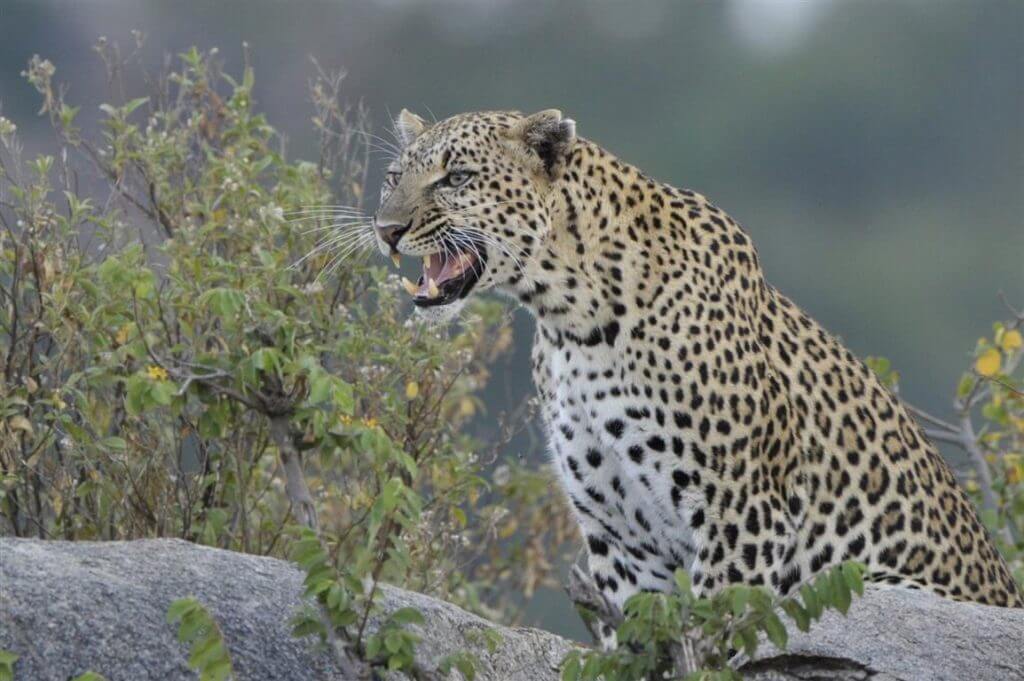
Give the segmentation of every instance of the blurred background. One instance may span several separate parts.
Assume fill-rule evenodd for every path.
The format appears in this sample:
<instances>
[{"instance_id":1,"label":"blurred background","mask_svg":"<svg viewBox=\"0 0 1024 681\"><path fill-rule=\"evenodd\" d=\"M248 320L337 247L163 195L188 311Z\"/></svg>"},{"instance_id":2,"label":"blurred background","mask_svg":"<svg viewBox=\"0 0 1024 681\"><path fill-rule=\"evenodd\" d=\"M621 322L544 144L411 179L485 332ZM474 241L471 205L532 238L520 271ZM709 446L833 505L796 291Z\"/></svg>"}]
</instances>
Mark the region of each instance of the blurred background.
<instances>
[{"instance_id":1,"label":"blurred background","mask_svg":"<svg viewBox=\"0 0 1024 681\"><path fill-rule=\"evenodd\" d=\"M85 121L109 95L102 68L92 46L101 35L131 51L133 28L147 35L142 58L153 66L191 46L219 47L229 73L241 71L243 43L248 43L257 78L256 105L287 136L290 157L311 157L316 151L307 86L314 56L326 68L344 68L349 100L367 106L379 133L403 106L431 119L473 109L560 109L578 123L578 131L659 179L698 190L729 212L754 235L768 278L860 354L888 356L902 375L902 393L909 401L940 415L947 415L955 384L978 338L1005 312L996 294L1003 290L1018 307L1024 298L1024 4L1016 0L868 2L781 0L662 1L406 0L295 2L256 0L91 1L3 0L0 6L0 107L17 124L30 153L54 148L47 122L35 116L40 103L19 74L34 52L56 63L57 80L73 84L68 100L82 106ZM486 439L494 430L497 416L532 395L527 362L533 321L521 311L516 316L517 351L496 369L477 430ZM531 620L561 633L580 633L564 597L539 594L529 608ZM545 456L536 428L513 440L507 454L540 464ZM370 183L372 198L382 169L376 166Z\"/></svg>"}]
</instances>

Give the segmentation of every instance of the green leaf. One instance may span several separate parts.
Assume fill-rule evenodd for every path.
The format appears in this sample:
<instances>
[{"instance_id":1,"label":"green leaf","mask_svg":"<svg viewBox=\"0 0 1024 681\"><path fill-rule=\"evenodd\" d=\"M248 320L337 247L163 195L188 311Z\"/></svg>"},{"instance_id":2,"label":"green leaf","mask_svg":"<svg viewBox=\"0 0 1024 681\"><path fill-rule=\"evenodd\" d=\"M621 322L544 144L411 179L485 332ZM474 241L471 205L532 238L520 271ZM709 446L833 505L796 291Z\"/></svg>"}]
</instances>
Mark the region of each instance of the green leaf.
<instances>
[{"instance_id":1,"label":"green leaf","mask_svg":"<svg viewBox=\"0 0 1024 681\"><path fill-rule=\"evenodd\" d=\"M326 630L320 620L310 618L299 621L293 621L292 632L292 637L301 638L312 635L322 636L326 635Z\"/></svg>"},{"instance_id":2,"label":"green leaf","mask_svg":"<svg viewBox=\"0 0 1024 681\"><path fill-rule=\"evenodd\" d=\"M675 571L674 576L676 587L678 591L681 595L692 597L692 580L690 575L684 570L678 567Z\"/></svg>"},{"instance_id":3,"label":"green leaf","mask_svg":"<svg viewBox=\"0 0 1024 681\"><path fill-rule=\"evenodd\" d=\"M140 374L135 374L127 379L126 384L126 390L125 405L127 412L131 415L136 416L144 412L149 405L150 399L151 380Z\"/></svg>"},{"instance_id":4,"label":"green leaf","mask_svg":"<svg viewBox=\"0 0 1024 681\"><path fill-rule=\"evenodd\" d=\"M394 623L399 625L416 624L420 625L424 624L424 618L420 611L411 607L405 607L397 610L392 613L389 618Z\"/></svg>"},{"instance_id":5,"label":"green leaf","mask_svg":"<svg viewBox=\"0 0 1024 681\"><path fill-rule=\"evenodd\" d=\"M745 613L749 597L749 590L741 586L731 587L730 602L732 613L735 618L741 617Z\"/></svg>"},{"instance_id":6,"label":"green leaf","mask_svg":"<svg viewBox=\"0 0 1024 681\"><path fill-rule=\"evenodd\" d=\"M971 374L964 374L958 384L957 391L957 397L962 399L968 396L973 389L976 381L975 377Z\"/></svg>"},{"instance_id":7,"label":"green leaf","mask_svg":"<svg viewBox=\"0 0 1024 681\"><path fill-rule=\"evenodd\" d=\"M744 627L737 631L742 641L742 647L746 654L751 657L755 654L758 646L758 638L755 630L751 627Z\"/></svg>"},{"instance_id":8,"label":"green leaf","mask_svg":"<svg viewBox=\"0 0 1024 681\"><path fill-rule=\"evenodd\" d=\"M487 629L482 632L489 653L493 654L503 642L503 637L500 631L496 629Z\"/></svg>"},{"instance_id":9,"label":"green leaf","mask_svg":"<svg viewBox=\"0 0 1024 681\"><path fill-rule=\"evenodd\" d=\"M199 603L192 598L188 597L176 600L172 602L168 609L166 617L168 623L173 624L179 621L187 614L195 609Z\"/></svg>"},{"instance_id":10,"label":"green leaf","mask_svg":"<svg viewBox=\"0 0 1024 681\"><path fill-rule=\"evenodd\" d=\"M787 599L782 605L783 609L794 621L799 629L804 632L808 632L810 625L810 616L806 610L798 603L794 600Z\"/></svg>"},{"instance_id":11,"label":"green leaf","mask_svg":"<svg viewBox=\"0 0 1024 681\"><path fill-rule=\"evenodd\" d=\"M13 666L20 656L12 652L4 650L0 650L0 681L13 681L14 677L14 671Z\"/></svg>"},{"instance_id":12,"label":"green leaf","mask_svg":"<svg viewBox=\"0 0 1024 681\"><path fill-rule=\"evenodd\" d=\"M142 97L130 101L123 105L122 109L125 115L125 116L129 115L136 110L136 109L149 101L149 97Z\"/></svg>"},{"instance_id":13,"label":"green leaf","mask_svg":"<svg viewBox=\"0 0 1024 681\"><path fill-rule=\"evenodd\" d=\"M822 607L821 602L813 586L809 584L807 584L800 588L800 593L805 608L811 618L816 620L821 617Z\"/></svg>"},{"instance_id":14,"label":"green leaf","mask_svg":"<svg viewBox=\"0 0 1024 681\"><path fill-rule=\"evenodd\" d=\"M836 597L832 585L830 573L826 572L822 572L815 578L814 589L817 595L819 601L823 608L828 607L834 607Z\"/></svg>"},{"instance_id":15,"label":"green leaf","mask_svg":"<svg viewBox=\"0 0 1024 681\"><path fill-rule=\"evenodd\" d=\"M468 654L463 656L459 656L455 661L455 666L462 675L466 681L474 681L476 677L476 665L473 658Z\"/></svg>"},{"instance_id":16,"label":"green leaf","mask_svg":"<svg viewBox=\"0 0 1024 681\"><path fill-rule=\"evenodd\" d=\"M788 640L788 635L785 627L781 621L775 613L771 612L766 617L763 624L764 629L769 639L775 646L781 650L785 650Z\"/></svg>"},{"instance_id":17,"label":"green leaf","mask_svg":"<svg viewBox=\"0 0 1024 681\"><path fill-rule=\"evenodd\" d=\"M149 298L155 292L156 284L156 277L154 273L146 268L136 273L134 285L134 291L136 296L141 299Z\"/></svg>"},{"instance_id":18,"label":"green leaf","mask_svg":"<svg viewBox=\"0 0 1024 681\"><path fill-rule=\"evenodd\" d=\"M190 645L189 666L199 673L200 681L221 681L231 675L232 671L230 658L219 627L208 611L194 598L188 597L174 601L169 607L167 614L168 623L179 622L177 640Z\"/></svg>"},{"instance_id":19,"label":"green leaf","mask_svg":"<svg viewBox=\"0 0 1024 681\"><path fill-rule=\"evenodd\" d=\"M351 385L340 379L335 378L333 384L332 399L336 408L344 414L349 415L353 413L355 406L355 401L353 389Z\"/></svg>"},{"instance_id":20,"label":"green leaf","mask_svg":"<svg viewBox=\"0 0 1024 681\"><path fill-rule=\"evenodd\" d=\"M311 375L309 393L307 399L310 404L314 405L319 404L327 400L332 394L332 378L324 372L319 371Z\"/></svg>"},{"instance_id":21,"label":"green leaf","mask_svg":"<svg viewBox=\"0 0 1024 681\"><path fill-rule=\"evenodd\" d=\"M860 566L851 562L842 563L841 569L849 588L860 596L864 594L864 585L862 575L862 570Z\"/></svg>"},{"instance_id":22,"label":"green leaf","mask_svg":"<svg viewBox=\"0 0 1024 681\"><path fill-rule=\"evenodd\" d=\"M188 662L191 667L195 669L203 669L220 657L223 653L223 645L218 636L209 636L200 640L192 647Z\"/></svg>"},{"instance_id":23,"label":"green leaf","mask_svg":"<svg viewBox=\"0 0 1024 681\"><path fill-rule=\"evenodd\" d=\"M164 406L171 404L177 392L177 387L173 382L166 380L152 381L149 392L149 396L153 403Z\"/></svg>"},{"instance_id":24,"label":"green leaf","mask_svg":"<svg viewBox=\"0 0 1024 681\"><path fill-rule=\"evenodd\" d=\"M581 665L580 653L577 651L572 651L563 659L561 673L560 677L561 681L576 681L580 679Z\"/></svg>"},{"instance_id":25,"label":"green leaf","mask_svg":"<svg viewBox=\"0 0 1024 681\"><path fill-rule=\"evenodd\" d=\"M242 293L236 290L218 287L207 290L199 299L200 304L204 305L212 312L221 317L231 317L235 315L243 309L245 301Z\"/></svg>"},{"instance_id":26,"label":"green leaf","mask_svg":"<svg viewBox=\"0 0 1024 681\"><path fill-rule=\"evenodd\" d=\"M110 437L103 438L96 443L102 450L122 452L127 451L127 442L121 437L112 436Z\"/></svg>"},{"instance_id":27,"label":"green leaf","mask_svg":"<svg viewBox=\"0 0 1024 681\"><path fill-rule=\"evenodd\" d=\"M230 660L225 657L211 664L201 671L200 676L200 681L223 681L231 676L232 672L232 668Z\"/></svg>"},{"instance_id":28,"label":"green leaf","mask_svg":"<svg viewBox=\"0 0 1024 681\"><path fill-rule=\"evenodd\" d=\"M843 576L841 569L837 568L831 572L830 586L832 590L833 600L833 604L835 608L845 615L848 611L852 600L850 588Z\"/></svg>"},{"instance_id":29,"label":"green leaf","mask_svg":"<svg viewBox=\"0 0 1024 681\"><path fill-rule=\"evenodd\" d=\"M102 283L107 287L113 289L123 289L129 287L132 283L133 276L131 271L122 261L118 256L110 256L103 261L98 268L97 272Z\"/></svg>"}]
</instances>

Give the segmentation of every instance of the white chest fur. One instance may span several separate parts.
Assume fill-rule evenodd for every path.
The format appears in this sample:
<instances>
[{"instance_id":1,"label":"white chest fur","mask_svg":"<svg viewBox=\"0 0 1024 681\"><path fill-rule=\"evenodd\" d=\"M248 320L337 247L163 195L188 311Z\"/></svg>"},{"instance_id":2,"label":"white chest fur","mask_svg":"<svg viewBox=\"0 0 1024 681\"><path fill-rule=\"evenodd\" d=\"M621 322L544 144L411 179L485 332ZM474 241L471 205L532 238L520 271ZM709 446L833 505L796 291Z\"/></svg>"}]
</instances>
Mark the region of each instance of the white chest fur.
<instances>
[{"instance_id":1,"label":"white chest fur","mask_svg":"<svg viewBox=\"0 0 1024 681\"><path fill-rule=\"evenodd\" d=\"M698 485L679 485L686 473L681 467L682 434L674 432L671 423L658 424L653 415L656 407L628 370L628 360L605 345L593 348L569 347L548 349L550 382L545 413L549 422L552 453L565 488L576 509L584 534L621 550L624 572L636 578L638 588L671 589L672 571L679 566L694 571L697 549L691 524L693 510L699 498Z\"/></svg>"}]
</instances>

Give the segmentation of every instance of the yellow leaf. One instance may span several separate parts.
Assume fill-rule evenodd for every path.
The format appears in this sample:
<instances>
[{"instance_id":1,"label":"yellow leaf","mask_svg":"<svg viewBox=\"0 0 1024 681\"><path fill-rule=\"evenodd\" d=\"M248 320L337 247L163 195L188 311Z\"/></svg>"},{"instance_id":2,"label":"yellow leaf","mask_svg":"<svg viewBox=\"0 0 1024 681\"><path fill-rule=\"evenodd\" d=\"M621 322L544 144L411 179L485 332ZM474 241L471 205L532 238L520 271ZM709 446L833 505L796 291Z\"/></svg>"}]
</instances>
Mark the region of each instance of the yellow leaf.
<instances>
[{"instance_id":1,"label":"yellow leaf","mask_svg":"<svg viewBox=\"0 0 1024 681\"><path fill-rule=\"evenodd\" d=\"M990 377L995 375L999 372L1001 364L1001 357L999 352L993 348L989 348L980 355L975 364L975 368L978 374L986 377Z\"/></svg>"},{"instance_id":2,"label":"yellow leaf","mask_svg":"<svg viewBox=\"0 0 1024 681\"><path fill-rule=\"evenodd\" d=\"M472 416L475 412L475 405L473 401L470 397L464 397L460 400L459 407L459 411L462 416Z\"/></svg>"},{"instance_id":3,"label":"yellow leaf","mask_svg":"<svg viewBox=\"0 0 1024 681\"><path fill-rule=\"evenodd\" d=\"M169 373L162 367L154 365L150 365L147 369L146 372L149 378L157 381L169 379Z\"/></svg>"},{"instance_id":4,"label":"yellow leaf","mask_svg":"<svg viewBox=\"0 0 1024 681\"><path fill-rule=\"evenodd\" d=\"M418 396L419 392L419 388L418 383L414 381L411 381L407 383L405 390L405 394L407 399L412 400Z\"/></svg>"},{"instance_id":5,"label":"yellow leaf","mask_svg":"<svg viewBox=\"0 0 1024 681\"><path fill-rule=\"evenodd\" d=\"M1024 343L1021 332L1015 329L1005 332L1002 336L1000 344L1004 351L1010 352L1017 349L1021 348Z\"/></svg>"},{"instance_id":6,"label":"yellow leaf","mask_svg":"<svg viewBox=\"0 0 1024 681\"><path fill-rule=\"evenodd\" d=\"M30 435L34 434L34 430L30 421L24 415L14 415L8 421L8 427L13 431L20 430L25 432Z\"/></svg>"},{"instance_id":7,"label":"yellow leaf","mask_svg":"<svg viewBox=\"0 0 1024 681\"><path fill-rule=\"evenodd\" d=\"M119 345L123 345L129 340L132 329L132 324L126 322L119 330L116 336L116 340Z\"/></svg>"}]
</instances>

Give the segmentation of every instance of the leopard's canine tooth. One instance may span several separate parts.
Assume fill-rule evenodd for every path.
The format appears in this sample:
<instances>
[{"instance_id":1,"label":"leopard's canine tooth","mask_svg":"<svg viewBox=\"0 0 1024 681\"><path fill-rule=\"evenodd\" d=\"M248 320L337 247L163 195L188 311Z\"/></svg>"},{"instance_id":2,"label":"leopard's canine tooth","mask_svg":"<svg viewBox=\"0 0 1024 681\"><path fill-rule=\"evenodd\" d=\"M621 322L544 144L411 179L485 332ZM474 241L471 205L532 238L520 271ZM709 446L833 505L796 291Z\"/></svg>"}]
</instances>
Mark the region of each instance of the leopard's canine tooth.
<instances>
[{"instance_id":1,"label":"leopard's canine tooth","mask_svg":"<svg viewBox=\"0 0 1024 681\"><path fill-rule=\"evenodd\" d=\"M415 296L418 291L418 287L411 281L407 278L403 277L402 279L402 283L404 287L410 295Z\"/></svg>"},{"instance_id":2,"label":"leopard's canine tooth","mask_svg":"<svg viewBox=\"0 0 1024 681\"><path fill-rule=\"evenodd\" d=\"M428 294L431 298L435 298L439 296L440 292L438 286L433 278L429 278L428 283Z\"/></svg>"},{"instance_id":3,"label":"leopard's canine tooth","mask_svg":"<svg viewBox=\"0 0 1024 681\"><path fill-rule=\"evenodd\" d=\"M391 257L392 261L396 267L400 267L400 257L398 253L394 251L391 255Z\"/></svg>"}]
</instances>

